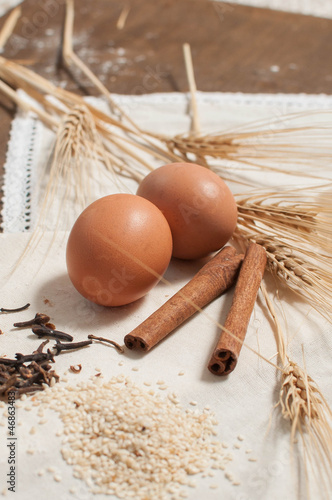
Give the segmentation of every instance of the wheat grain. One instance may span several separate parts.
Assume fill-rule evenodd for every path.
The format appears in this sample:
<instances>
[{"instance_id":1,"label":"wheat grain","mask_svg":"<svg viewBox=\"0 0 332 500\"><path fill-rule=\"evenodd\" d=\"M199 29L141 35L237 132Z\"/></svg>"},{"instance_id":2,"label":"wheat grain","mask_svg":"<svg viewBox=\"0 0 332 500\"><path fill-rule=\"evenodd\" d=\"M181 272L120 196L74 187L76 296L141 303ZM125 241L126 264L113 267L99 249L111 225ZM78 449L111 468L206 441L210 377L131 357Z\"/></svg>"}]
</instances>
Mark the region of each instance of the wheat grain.
<instances>
[{"instance_id":1,"label":"wheat grain","mask_svg":"<svg viewBox=\"0 0 332 500\"><path fill-rule=\"evenodd\" d=\"M239 215L237 228L234 237L239 241L245 244L250 240L264 246L268 257L268 269L288 286L301 295L326 316L331 322L332 288L332 277L330 271L330 263L332 256L332 228L328 218L332 212L329 191L331 182L320 187L277 191L265 190L243 195L236 195Z\"/></svg>"},{"instance_id":2,"label":"wheat grain","mask_svg":"<svg viewBox=\"0 0 332 500\"><path fill-rule=\"evenodd\" d=\"M282 369L281 384L278 401L274 408L280 407L283 418L290 421L291 427L291 433L290 437L292 446L296 445L298 435L302 439L305 463L312 467L314 474L318 469L318 479L320 487L330 491L332 484L330 472L332 467L332 428L331 423L332 413L327 402L315 382L307 373L303 356L304 368L301 368L298 364L291 360L287 353L285 337L273 304L267 292L265 285L261 283L261 288L268 310L272 317L275 328L275 338L277 346L279 363Z\"/></svg>"},{"instance_id":3,"label":"wheat grain","mask_svg":"<svg viewBox=\"0 0 332 500\"><path fill-rule=\"evenodd\" d=\"M241 170L258 169L303 177L304 176L323 179L328 177L320 176L312 173L312 167L317 167L317 161L322 169L329 170L332 157L331 141L332 129L328 120L328 115L326 111L316 111L310 113L310 119L318 124L311 126L297 126L297 120L304 117L304 113L295 113L267 121L248 124L244 126L244 131L240 129L233 131L229 130L224 132L204 134L181 134L171 137L157 136L166 143L170 151L180 155L185 161L189 161L193 156L204 160L207 166L212 159L228 160L221 163L222 169ZM282 167L287 164L287 168Z\"/></svg>"}]
</instances>

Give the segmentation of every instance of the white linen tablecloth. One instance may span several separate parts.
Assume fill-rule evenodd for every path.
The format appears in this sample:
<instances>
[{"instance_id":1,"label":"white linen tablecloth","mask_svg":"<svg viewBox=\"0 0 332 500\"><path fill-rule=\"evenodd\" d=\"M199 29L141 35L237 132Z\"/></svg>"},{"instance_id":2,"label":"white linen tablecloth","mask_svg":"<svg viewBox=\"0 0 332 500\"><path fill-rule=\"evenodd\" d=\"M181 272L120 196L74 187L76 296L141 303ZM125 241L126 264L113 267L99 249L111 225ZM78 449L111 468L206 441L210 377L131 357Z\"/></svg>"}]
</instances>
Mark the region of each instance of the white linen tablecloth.
<instances>
[{"instance_id":1,"label":"white linen tablecloth","mask_svg":"<svg viewBox=\"0 0 332 500\"><path fill-rule=\"evenodd\" d=\"M82 364L82 371L78 374L69 373L67 377L71 385L87 379L100 369L105 380L117 374L127 375L143 388L146 380L158 391L157 380L165 380L170 392L177 391L183 408L189 408L192 400L196 400L198 411L209 405L219 421L218 437L234 456L226 472L216 471L214 478L198 478L196 488L188 488L188 499L266 500L305 498L303 468L299 471L297 461L301 454L300 442L292 459L290 452L290 425L281 418L279 409L272 410L278 399L280 377L277 370L249 349L243 348L237 368L228 378L218 378L207 371L207 364L219 334L214 321L224 321L230 304L232 291L205 307L205 314L197 314L148 354L130 352L120 355L113 349L100 344L94 344L86 349L57 356L54 368L61 378L71 365ZM13 123L7 159L4 193L3 232L0 236L1 282L0 307L15 307L31 302L29 311L12 314L0 314L0 355L14 356L16 352L29 353L41 343L29 330L13 330L12 322L31 317L37 312L46 312L58 328L74 335L76 341L85 340L89 333L110 338L122 344L123 337L188 281L200 267L200 262L172 262L165 276L172 285L158 284L144 299L120 308L102 308L88 302L78 294L69 281L65 263L65 249L68 231L59 231L52 246L53 232L46 232L32 252L26 256L13 274L12 267L20 256L30 236L25 227L32 226L37 216L37 205L30 193L39 194L38 174L47 160L54 136L32 117L19 112ZM60 457L61 439L55 434L62 425L57 413L45 412L47 422L41 424L36 409L27 399L16 408L18 468L16 499L26 500L45 492L50 500L58 498L100 499L91 495L84 483L72 476L72 468ZM332 400L331 374L332 326L307 304L281 285L277 294L274 280L266 274L265 281L278 312L288 343L288 351L292 359L303 367L303 347L308 374L316 381L331 406ZM332 98L327 96L251 96L239 94L197 94L202 128L207 131L225 129L251 121L280 117L289 112L331 108ZM181 93L135 97L115 96L139 124L155 131L183 132L189 129L188 97ZM263 298L259 295L246 337L247 345L275 363L276 347L271 320L267 314ZM1 492L6 493L6 475L8 471L6 440L7 413L5 404L1 409L0 456ZM94 196L117 191L120 187L110 183ZM281 184L286 179L268 176L266 180L269 185ZM325 498L311 479L313 498ZM62 478L61 482L54 481L48 467L58 471ZM134 192L136 184L131 181L121 188ZM231 473L239 483L236 487L226 477ZM306 181L296 178L292 184L298 185ZM36 434L31 434L31 427L36 427ZM73 485L77 493L68 492ZM104 108L105 103L93 101Z\"/></svg>"}]
</instances>

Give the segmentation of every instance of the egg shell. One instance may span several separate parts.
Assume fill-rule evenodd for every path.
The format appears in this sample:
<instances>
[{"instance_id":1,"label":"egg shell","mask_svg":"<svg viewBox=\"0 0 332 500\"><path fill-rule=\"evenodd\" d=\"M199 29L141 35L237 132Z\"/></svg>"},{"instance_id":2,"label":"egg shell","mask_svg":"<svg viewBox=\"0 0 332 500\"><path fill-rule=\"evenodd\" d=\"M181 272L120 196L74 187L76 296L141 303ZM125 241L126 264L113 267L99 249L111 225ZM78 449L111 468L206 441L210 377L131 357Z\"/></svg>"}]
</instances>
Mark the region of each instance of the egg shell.
<instances>
[{"instance_id":1,"label":"egg shell","mask_svg":"<svg viewBox=\"0 0 332 500\"><path fill-rule=\"evenodd\" d=\"M66 258L68 274L75 288L86 298L98 304L106 306L118 306L127 304L140 298L156 285L167 268L171 258L172 250L172 238L169 226L165 218L159 209L149 201L132 194L114 194L99 199L87 207L77 219L69 235L66 251Z\"/></svg>"},{"instance_id":2,"label":"egg shell","mask_svg":"<svg viewBox=\"0 0 332 500\"><path fill-rule=\"evenodd\" d=\"M151 201L163 212L171 228L173 239L173 256L182 259L194 259L203 257L223 247L231 237L237 224L237 206L233 195L229 188L219 176L207 168L196 164L186 163L174 163L159 167L147 175L140 184L136 194Z\"/></svg>"}]
</instances>

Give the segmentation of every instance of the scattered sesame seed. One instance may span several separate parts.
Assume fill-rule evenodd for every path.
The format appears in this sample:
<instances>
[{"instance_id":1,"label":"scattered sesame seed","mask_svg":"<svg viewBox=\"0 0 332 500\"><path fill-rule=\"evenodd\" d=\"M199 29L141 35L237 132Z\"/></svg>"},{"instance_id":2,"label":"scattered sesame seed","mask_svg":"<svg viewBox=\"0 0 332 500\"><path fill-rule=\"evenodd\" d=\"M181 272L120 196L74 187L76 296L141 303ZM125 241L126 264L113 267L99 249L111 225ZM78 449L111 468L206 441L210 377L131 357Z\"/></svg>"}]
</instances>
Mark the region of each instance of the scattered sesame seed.
<instances>
[{"instance_id":1,"label":"scattered sesame seed","mask_svg":"<svg viewBox=\"0 0 332 500\"><path fill-rule=\"evenodd\" d=\"M182 376L186 373L184 371L180 371L178 374L178 376Z\"/></svg>"},{"instance_id":2,"label":"scattered sesame seed","mask_svg":"<svg viewBox=\"0 0 332 500\"><path fill-rule=\"evenodd\" d=\"M144 384L144 385L149 387L150 385L151 387L151 383L146 381L142 383Z\"/></svg>"},{"instance_id":3,"label":"scattered sesame seed","mask_svg":"<svg viewBox=\"0 0 332 500\"><path fill-rule=\"evenodd\" d=\"M237 436L237 439L240 441L244 441L244 436L240 434L240 435Z\"/></svg>"},{"instance_id":4,"label":"scattered sesame seed","mask_svg":"<svg viewBox=\"0 0 332 500\"><path fill-rule=\"evenodd\" d=\"M31 434L35 434L36 432L36 428L35 427L31 427L30 431L28 432Z\"/></svg>"},{"instance_id":5,"label":"scattered sesame seed","mask_svg":"<svg viewBox=\"0 0 332 500\"><path fill-rule=\"evenodd\" d=\"M53 466L49 466L47 469L47 472L54 473L55 472L55 468Z\"/></svg>"},{"instance_id":6,"label":"scattered sesame seed","mask_svg":"<svg viewBox=\"0 0 332 500\"><path fill-rule=\"evenodd\" d=\"M120 362L119 360L118 366L123 366L124 364L125 363L121 360Z\"/></svg>"},{"instance_id":7,"label":"scattered sesame seed","mask_svg":"<svg viewBox=\"0 0 332 500\"><path fill-rule=\"evenodd\" d=\"M229 472L225 472L225 474L224 474L226 478L227 479L231 481L235 480L234 479L233 475Z\"/></svg>"},{"instance_id":8,"label":"scattered sesame seed","mask_svg":"<svg viewBox=\"0 0 332 500\"><path fill-rule=\"evenodd\" d=\"M56 480L56 482L60 482L62 481L62 477L58 474L54 474L53 478L55 482Z\"/></svg>"},{"instance_id":9,"label":"scattered sesame seed","mask_svg":"<svg viewBox=\"0 0 332 500\"><path fill-rule=\"evenodd\" d=\"M229 446L227 443L223 442L222 443L222 447L225 449L227 449Z\"/></svg>"},{"instance_id":10,"label":"scattered sesame seed","mask_svg":"<svg viewBox=\"0 0 332 500\"><path fill-rule=\"evenodd\" d=\"M41 469L37 471L37 475L39 476L43 476L45 474L45 470L43 469Z\"/></svg>"},{"instance_id":11,"label":"scattered sesame seed","mask_svg":"<svg viewBox=\"0 0 332 500\"><path fill-rule=\"evenodd\" d=\"M158 385L165 385L165 382L163 380L159 380L155 383Z\"/></svg>"},{"instance_id":12,"label":"scattered sesame seed","mask_svg":"<svg viewBox=\"0 0 332 500\"><path fill-rule=\"evenodd\" d=\"M195 401L190 401L190 403L189 404L193 406L197 406L197 402Z\"/></svg>"},{"instance_id":13,"label":"scattered sesame seed","mask_svg":"<svg viewBox=\"0 0 332 500\"><path fill-rule=\"evenodd\" d=\"M132 366L132 371L139 371L139 367L134 366L133 368Z\"/></svg>"},{"instance_id":14,"label":"scattered sesame seed","mask_svg":"<svg viewBox=\"0 0 332 500\"><path fill-rule=\"evenodd\" d=\"M208 487L210 487L210 489L217 489L218 488L218 484L212 484Z\"/></svg>"},{"instance_id":15,"label":"scattered sesame seed","mask_svg":"<svg viewBox=\"0 0 332 500\"><path fill-rule=\"evenodd\" d=\"M270 71L276 73L280 71L280 67L277 65L273 65L271 66L270 67Z\"/></svg>"},{"instance_id":16,"label":"scattered sesame seed","mask_svg":"<svg viewBox=\"0 0 332 500\"><path fill-rule=\"evenodd\" d=\"M159 498L161 490L170 495L169 500L179 500L188 496L188 491L182 489L184 485L191 487L196 486L191 476L212 469L223 469L230 459L223 450L222 444L214 438L216 422L214 415L209 413L201 413L196 409L185 410L178 404L174 404L178 399L175 393L169 393L164 400L151 389L145 391L123 376L117 376L106 382L102 382L94 377L86 382L82 381L75 387L56 384L51 392L41 394L40 401L43 407L52 409L59 413L64 426L61 453L65 461L73 467L73 476L84 481L92 494L114 495L120 498L139 500L147 498ZM61 481L61 475L49 466L48 471L53 473L54 480ZM166 388L166 384L159 381L159 389ZM74 494L76 490L69 491Z\"/></svg>"},{"instance_id":17,"label":"scattered sesame seed","mask_svg":"<svg viewBox=\"0 0 332 500\"><path fill-rule=\"evenodd\" d=\"M247 449L245 452L247 454L249 454L253 451L251 449Z\"/></svg>"},{"instance_id":18,"label":"scattered sesame seed","mask_svg":"<svg viewBox=\"0 0 332 500\"><path fill-rule=\"evenodd\" d=\"M234 448L238 449L242 448L241 447L239 443L235 443L234 446Z\"/></svg>"},{"instance_id":19,"label":"scattered sesame seed","mask_svg":"<svg viewBox=\"0 0 332 500\"><path fill-rule=\"evenodd\" d=\"M253 457L249 457L248 460L249 461L253 462L257 462L257 459Z\"/></svg>"},{"instance_id":20,"label":"scattered sesame seed","mask_svg":"<svg viewBox=\"0 0 332 500\"><path fill-rule=\"evenodd\" d=\"M48 420L45 418L44 418L40 420L39 423L41 425L45 424L45 422L46 424Z\"/></svg>"},{"instance_id":21,"label":"scattered sesame seed","mask_svg":"<svg viewBox=\"0 0 332 500\"><path fill-rule=\"evenodd\" d=\"M35 450L30 448L31 449L27 449L26 452L28 454L33 455L35 452Z\"/></svg>"},{"instance_id":22,"label":"scattered sesame seed","mask_svg":"<svg viewBox=\"0 0 332 500\"><path fill-rule=\"evenodd\" d=\"M31 411L32 409L32 407L30 406L26 406L24 407L25 411Z\"/></svg>"}]
</instances>

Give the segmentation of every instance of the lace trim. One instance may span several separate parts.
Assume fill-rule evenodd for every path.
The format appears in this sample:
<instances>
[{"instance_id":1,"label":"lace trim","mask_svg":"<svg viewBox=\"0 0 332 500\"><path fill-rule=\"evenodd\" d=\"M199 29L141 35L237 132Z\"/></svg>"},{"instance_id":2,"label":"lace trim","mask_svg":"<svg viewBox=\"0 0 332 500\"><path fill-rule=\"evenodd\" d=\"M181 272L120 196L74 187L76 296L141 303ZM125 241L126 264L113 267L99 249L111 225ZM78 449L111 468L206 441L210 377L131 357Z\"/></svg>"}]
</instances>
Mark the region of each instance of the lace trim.
<instances>
[{"instance_id":1,"label":"lace trim","mask_svg":"<svg viewBox=\"0 0 332 500\"><path fill-rule=\"evenodd\" d=\"M35 145L37 132L40 127L38 120L35 117L19 112L12 123L9 142L5 164L4 185L3 189L4 193L2 215L3 221L1 225L4 232L17 232L28 231L31 225L32 207L32 193L35 180L35 171L34 166L36 162L36 150Z\"/></svg>"},{"instance_id":2,"label":"lace trim","mask_svg":"<svg viewBox=\"0 0 332 500\"><path fill-rule=\"evenodd\" d=\"M330 0L233 0L225 5L216 5L216 12L220 11L220 16L226 15L232 8L231 3L246 5L253 7L265 8L305 15L311 15L321 17L332 18L332 6Z\"/></svg>"},{"instance_id":3,"label":"lace trim","mask_svg":"<svg viewBox=\"0 0 332 500\"><path fill-rule=\"evenodd\" d=\"M291 109L326 109L331 108L332 102L332 95L320 94L251 94L224 92L226 93L217 92L209 93L198 91L196 95L198 103L213 104L224 104L224 103L241 106L284 106ZM153 94L145 94L137 96L112 94L112 97L116 103L120 105L141 104L186 104L190 98L190 93L155 93ZM91 102L100 100L96 98L86 98Z\"/></svg>"}]
</instances>

